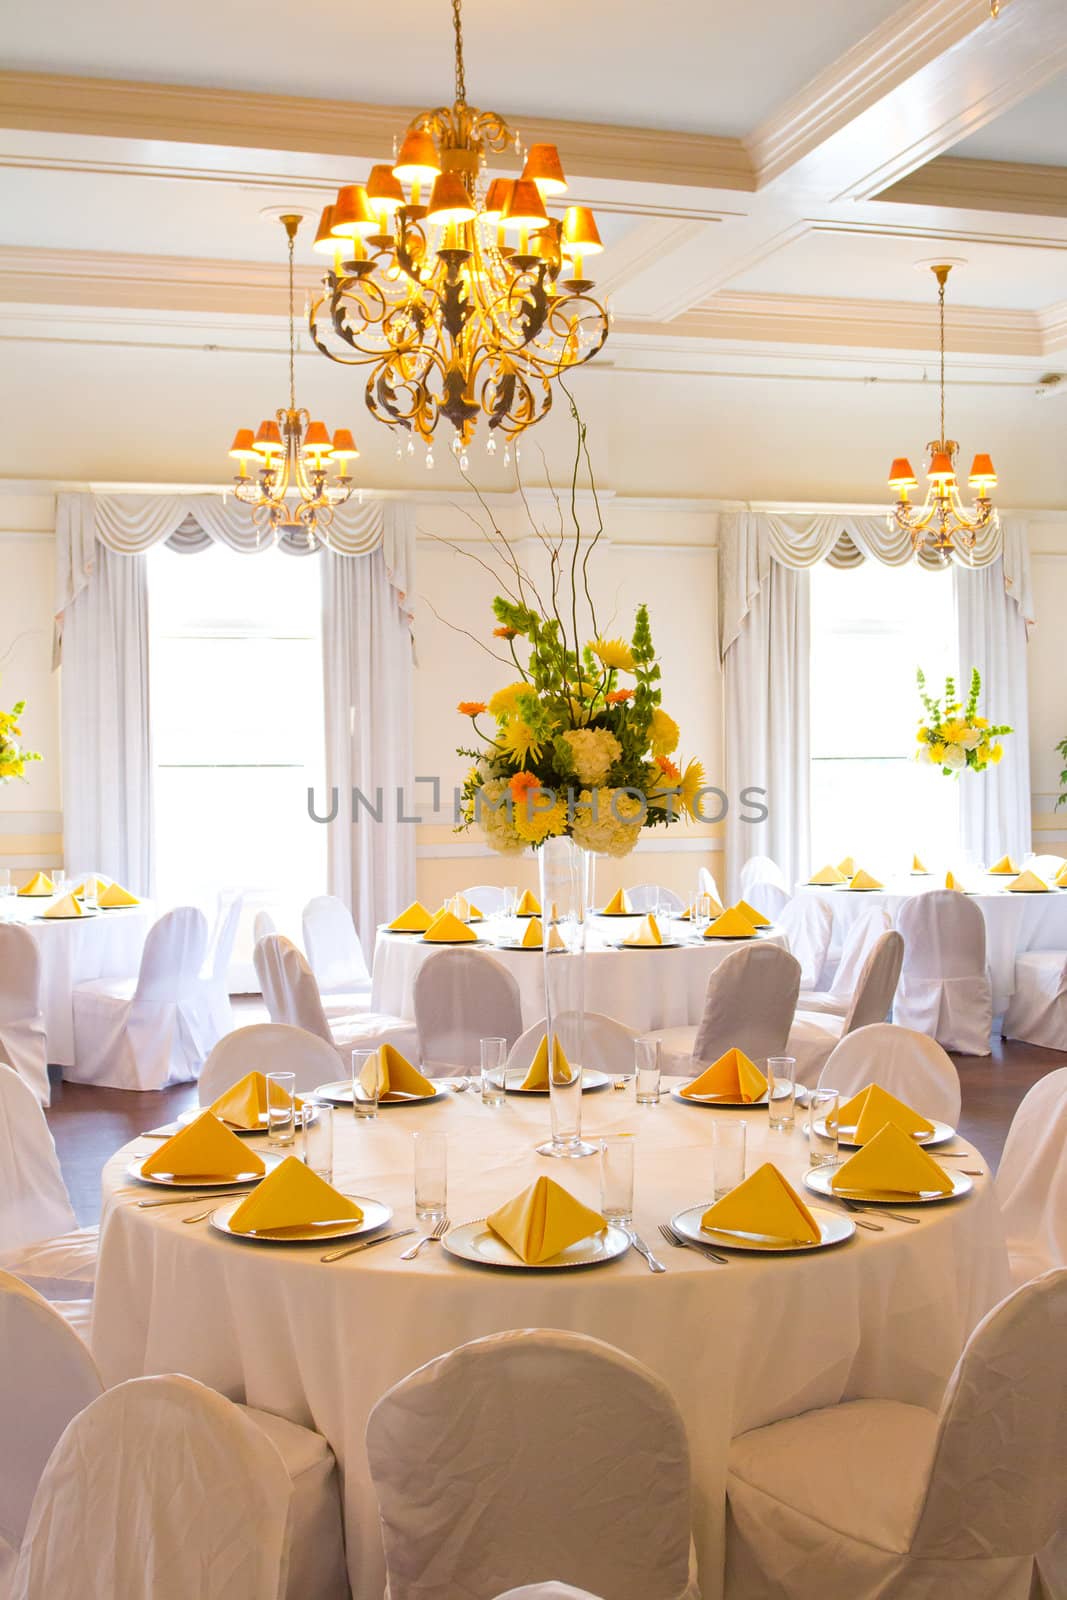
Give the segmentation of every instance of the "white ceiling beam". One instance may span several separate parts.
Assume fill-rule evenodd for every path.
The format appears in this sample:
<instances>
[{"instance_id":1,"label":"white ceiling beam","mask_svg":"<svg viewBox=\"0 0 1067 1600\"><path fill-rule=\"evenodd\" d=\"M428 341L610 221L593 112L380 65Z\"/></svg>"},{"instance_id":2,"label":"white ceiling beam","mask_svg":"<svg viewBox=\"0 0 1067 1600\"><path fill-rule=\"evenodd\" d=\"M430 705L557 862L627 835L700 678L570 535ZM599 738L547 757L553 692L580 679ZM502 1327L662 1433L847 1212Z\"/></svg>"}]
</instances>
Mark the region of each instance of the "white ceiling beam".
<instances>
[{"instance_id":1,"label":"white ceiling beam","mask_svg":"<svg viewBox=\"0 0 1067 1600\"><path fill-rule=\"evenodd\" d=\"M940 156L879 194L877 201L955 210L967 210L999 213L1003 215L1038 215L1046 217L1067 217L1067 168L1054 166Z\"/></svg>"}]
</instances>

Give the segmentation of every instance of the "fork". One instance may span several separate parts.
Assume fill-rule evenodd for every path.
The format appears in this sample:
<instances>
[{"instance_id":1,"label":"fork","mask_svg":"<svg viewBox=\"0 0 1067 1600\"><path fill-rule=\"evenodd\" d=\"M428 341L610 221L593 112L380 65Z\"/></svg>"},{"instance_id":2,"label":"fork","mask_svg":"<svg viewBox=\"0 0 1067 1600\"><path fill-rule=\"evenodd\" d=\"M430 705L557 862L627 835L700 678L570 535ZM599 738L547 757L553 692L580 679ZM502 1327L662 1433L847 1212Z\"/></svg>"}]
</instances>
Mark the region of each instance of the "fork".
<instances>
[{"instance_id":1,"label":"fork","mask_svg":"<svg viewBox=\"0 0 1067 1600\"><path fill-rule=\"evenodd\" d=\"M865 1206L859 1202L844 1198L843 1203L849 1212L876 1215L883 1215L889 1219L915 1225L919 1223L920 1219L906 1214L888 1210L881 1206L876 1208Z\"/></svg>"},{"instance_id":2,"label":"fork","mask_svg":"<svg viewBox=\"0 0 1067 1600\"><path fill-rule=\"evenodd\" d=\"M728 1264L728 1258L715 1252L708 1246L687 1239L675 1233L669 1224L659 1224L659 1230L662 1236L667 1243L677 1248L691 1249L717 1264Z\"/></svg>"},{"instance_id":3,"label":"fork","mask_svg":"<svg viewBox=\"0 0 1067 1600\"><path fill-rule=\"evenodd\" d=\"M399 1259L404 1260L414 1259L425 1245L431 1242L440 1241L450 1226L449 1218L441 1218L434 1226L431 1232L422 1237L412 1246L403 1252Z\"/></svg>"}]
</instances>

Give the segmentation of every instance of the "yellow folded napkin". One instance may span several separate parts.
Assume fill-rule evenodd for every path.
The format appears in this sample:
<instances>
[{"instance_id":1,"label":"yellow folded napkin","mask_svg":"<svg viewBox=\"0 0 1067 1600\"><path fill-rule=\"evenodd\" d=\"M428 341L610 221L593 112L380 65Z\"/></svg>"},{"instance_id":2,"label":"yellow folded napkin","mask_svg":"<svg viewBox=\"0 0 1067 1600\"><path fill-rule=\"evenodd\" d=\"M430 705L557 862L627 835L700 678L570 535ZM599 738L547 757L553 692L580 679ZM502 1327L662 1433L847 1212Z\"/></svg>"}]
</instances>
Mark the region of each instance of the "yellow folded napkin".
<instances>
[{"instance_id":1,"label":"yellow folded napkin","mask_svg":"<svg viewBox=\"0 0 1067 1600\"><path fill-rule=\"evenodd\" d=\"M755 938L755 928L743 914L735 908L731 908L718 917L705 931L704 937Z\"/></svg>"},{"instance_id":2,"label":"yellow folded napkin","mask_svg":"<svg viewBox=\"0 0 1067 1600\"><path fill-rule=\"evenodd\" d=\"M1010 855L1005 855L987 870L990 875L1004 875L1013 876L1018 873L1019 869Z\"/></svg>"},{"instance_id":3,"label":"yellow folded napkin","mask_svg":"<svg viewBox=\"0 0 1067 1600\"><path fill-rule=\"evenodd\" d=\"M842 1130L854 1130L856 1143L864 1146L889 1122L910 1136L931 1134L934 1130L934 1124L876 1083L872 1083L860 1091L839 1108L837 1119L838 1128Z\"/></svg>"},{"instance_id":4,"label":"yellow folded napkin","mask_svg":"<svg viewBox=\"0 0 1067 1600\"><path fill-rule=\"evenodd\" d=\"M115 908L135 906L141 903L138 898L117 883L112 883L99 895L98 905L103 908Z\"/></svg>"},{"instance_id":5,"label":"yellow folded napkin","mask_svg":"<svg viewBox=\"0 0 1067 1600\"><path fill-rule=\"evenodd\" d=\"M434 920L434 915L419 901L414 901L387 926L390 931L413 932L425 932Z\"/></svg>"},{"instance_id":6,"label":"yellow folded napkin","mask_svg":"<svg viewBox=\"0 0 1067 1600\"><path fill-rule=\"evenodd\" d=\"M376 1068L380 1071L379 1097L383 1099L393 1096L433 1096L436 1092L433 1083L422 1074L394 1047L388 1043L383 1043L364 1066L360 1079L369 1092L373 1092L374 1073Z\"/></svg>"},{"instance_id":7,"label":"yellow folded napkin","mask_svg":"<svg viewBox=\"0 0 1067 1600\"><path fill-rule=\"evenodd\" d=\"M258 1129L261 1124L261 1116L266 1113L268 1106L268 1086L265 1074L259 1071L253 1071L248 1073L216 1099L209 1108L213 1115L229 1126L250 1130ZM269 1103L276 1107L290 1105L290 1097L278 1083L269 1085ZM299 1109L303 1103L297 1096L293 1103Z\"/></svg>"},{"instance_id":8,"label":"yellow folded napkin","mask_svg":"<svg viewBox=\"0 0 1067 1600\"><path fill-rule=\"evenodd\" d=\"M789 1244L819 1243L822 1237L818 1223L800 1196L774 1165L768 1162L712 1206L702 1216L702 1227L779 1240Z\"/></svg>"},{"instance_id":9,"label":"yellow folded napkin","mask_svg":"<svg viewBox=\"0 0 1067 1600\"><path fill-rule=\"evenodd\" d=\"M141 1170L144 1175L173 1175L185 1177L226 1178L238 1173L251 1172L262 1174L266 1169L261 1157L244 1143L210 1111L206 1110L196 1120L164 1142L142 1164Z\"/></svg>"},{"instance_id":10,"label":"yellow folded napkin","mask_svg":"<svg viewBox=\"0 0 1067 1600\"><path fill-rule=\"evenodd\" d=\"M542 947L543 939L543 925L539 917L529 919L521 941L521 947L529 949ZM550 951L566 949L563 939L555 926L549 928L548 947Z\"/></svg>"},{"instance_id":11,"label":"yellow folded napkin","mask_svg":"<svg viewBox=\"0 0 1067 1600\"><path fill-rule=\"evenodd\" d=\"M295 1156L289 1156L243 1200L233 1213L229 1223L231 1230L243 1233L277 1233L290 1229L362 1220L364 1213L358 1204L342 1195Z\"/></svg>"},{"instance_id":12,"label":"yellow folded napkin","mask_svg":"<svg viewBox=\"0 0 1067 1600\"><path fill-rule=\"evenodd\" d=\"M914 1138L890 1121L883 1125L873 1137L835 1172L832 1179L832 1190L848 1194L881 1193L913 1196L926 1192L949 1194L953 1191L952 1179Z\"/></svg>"},{"instance_id":13,"label":"yellow folded napkin","mask_svg":"<svg viewBox=\"0 0 1067 1600\"><path fill-rule=\"evenodd\" d=\"M554 1180L542 1175L526 1189L486 1218L488 1227L508 1244L523 1261L529 1264L538 1264L552 1258L576 1242L599 1232L606 1226L605 1219L598 1213L585 1206Z\"/></svg>"},{"instance_id":14,"label":"yellow folded napkin","mask_svg":"<svg viewBox=\"0 0 1067 1600\"><path fill-rule=\"evenodd\" d=\"M59 899L43 913L43 917L62 919L84 916L83 907L73 894L68 894Z\"/></svg>"},{"instance_id":15,"label":"yellow folded napkin","mask_svg":"<svg viewBox=\"0 0 1067 1600\"><path fill-rule=\"evenodd\" d=\"M80 898L84 898L86 891L95 885L95 891L98 899L104 895L109 886L107 881L97 876L91 875L80 883L73 892Z\"/></svg>"},{"instance_id":16,"label":"yellow folded napkin","mask_svg":"<svg viewBox=\"0 0 1067 1600\"><path fill-rule=\"evenodd\" d=\"M1057 871L1055 878L1056 886L1067 887L1067 862Z\"/></svg>"},{"instance_id":17,"label":"yellow folded napkin","mask_svg":"<svg viewBox=\"0 0 1067 1600\"><path fill-rule=\"evenodd\" d=\"M963 886L952 872L948 871L945 878L945 889L959 892L963 892Z\"/></svg>"},{"instance_id":18,"label":"yellow folded napkin","mask_svg":"<svg viewBox=\"0 0 1067 1600\"><path fill-rule=\"evenodd\" d=\"M632 914L632 904L625 889L619 888L603 908L604 914L620 915L621 914Z\"/></svg>"},{"instance_id":19,"label":"yellow folded napkin","mask_svg":"<svg viewBox=\"0 0 1067 1600\"><path fill-rule=\"evenodd\" d=\"M463 941L477 941L477 935L468 925L460 921L453 913L442 910L434 918L422 935L423 939L428 942L440 942L451 943Z\"/></svg>"},{"instance_id":20,"label":"yellow folded napkin","mask_svg":"<svg viewBox=\"0 0 1067 1600\"><path fill-rule=\"evenodd\" d=\"M1008 892L1036 893L1049 892L1047 883L1030 870L1024 870L1007 886Z\"/></svg>"},{"instance_id":21,"label":"yellow folded napkin","mask_svg":"<svg viewBox=\"0 0 1067 1600\"><path fill-rule=\"evenodd\" d=\"M643 917L637 928L624 939L623 943L628 946L649 946L654 947L663 944L662 936L655 916L650 914Z\"/></svg>"},{"instance_id":22,"label":"yellow folded napkin","mask_svg":"<svg viewBox=\"0 0 1067 1600\"><path fill-rule=\"evenodd\" d=\"M715 898L709 894L706 897L709 903L710 916L714 918L723 915L724 908ZM693 903L681 914L679 920L691 920L694 914L695 902Z\"/></svg>"},{"instance_id":23,"label":"yellow folded napkin","mask_svg":"<svg viewBox=\"0 0 1067 1600\"><path fill-rule=\"evenodd\" d=\"M749 1103L760 1100L767 1090L767 1079L757 1066L739 1049L733 1047L696 1078L678 1092L686 1098L742 1100Z\"/></svg>"},{"instance_id":24,"label":"yellow folded napkin","mask_svg":"<svg viewBox=\"0 0 1067 1600\"><path fill-rule=\"evenodd\" d=\"M884 887L881 882L861 869L854 874L849 884L850 888L854 890L878 890Z\"/></svg>"},{"instance_id":25,"label":"yellow folded napkin","mask_svg":"<svg viewBox=\"0 0 1067 1600\"><path fill-rule=\"evenodd\" d=\"M549 1089L549 1067L547 1035L542 1037L527 1074L520 1087L525 1090L536 1089ZM569 1083L573 1080L574 1072L569 1063L557 1036L555 1040L555 1082Z\"/></svg>"},{"instance_id":26,"label":"yellow folded napkin","mask_svg":"<svg viewBox=\"0 0 1067 1600\"><path fill-rule=\"evenodd\" d=\"M54 882L46 873L37 872L29 881L18 890L18 895L25 897L50 897L54 892Z\"/></svg>"},{"instance_id":27,"label":"yellow folded napkin","mask_svg":"<svg viewBox=\"0 0 1067 1600\"><path fill-rule=\"evenodd\" d=\"M470 921L484 920L484 915L483 911L471 902L468 902L468 915Z\"/></svg>"},{"instance_id":28,"label":"yellow folded napkin","mask_svg":"<svg viewBox=\"0 0 1067 1600\"><path fill-rule=\"evenodd\" d=\"M516 910L516 914L521 915L533 914L540 915L541 907L537 899L529 890L525 890L520 898Z\"/></svg>"},{"instance_id":29,"label":"yellow folded napkin","mask_svg":"<svg viewBox=\"0 0 1067 1600\"><path fill-rule=\"evenodd\" d=\"M917 854L913 854L912 868L912 872L925 874L927 870L921 859Z\"/></svg>"},{"instance_id":30,"label":"yellow folded napkin","mask_svg":"<svg viewBox=\"0 0 1067 1600\"><path fill-rule=\"evenodd\" d=\"M741 913L750 924L755 928L771 926L771 920L747 902L741 898L732 909Z\"/></svg>"},{"instance_id":31,"label":"yellow folded napkin","mask_svg":"<svg viewBox=\"0 0 1067 1600\"><path fill-rule=\"evenodd\" d=\"M816 871L808 881L811 886L834 886L842 884L847 881L846 875L836 866L829 864Z\"/></svg>"},{"instance_id":32,"label":"yellow folded napkin","mask_svg":"<svg viewBox=\"0 0 1067 1600\"><path fill-rule=\"evenodd\" d=\"M850 878L856 873L855 858L849 854L838 863L838 871L842 874L844 878Z\"/></svg>"}]
</instances>

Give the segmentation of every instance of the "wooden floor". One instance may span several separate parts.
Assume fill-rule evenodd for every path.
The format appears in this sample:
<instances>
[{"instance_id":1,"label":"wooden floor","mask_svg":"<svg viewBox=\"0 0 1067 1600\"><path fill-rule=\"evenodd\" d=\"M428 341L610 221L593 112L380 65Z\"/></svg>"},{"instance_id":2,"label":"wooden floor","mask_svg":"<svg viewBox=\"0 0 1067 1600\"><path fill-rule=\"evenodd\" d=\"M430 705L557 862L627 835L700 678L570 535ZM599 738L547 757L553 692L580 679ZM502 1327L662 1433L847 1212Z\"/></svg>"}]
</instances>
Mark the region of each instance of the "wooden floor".
<instances>
[{"instance_id":1,"label":"wooden floor","mask_svg":"<svg viewBox=\"0 0 1067 1600\"><path fill-rule=\"evenodd\" d=\"M146 1093L94 1088L63 1082L53 1068L53 1101L48 1117L79 1223L88 1224L99 1220L100 1171L108 1156L140 1132L166 1122L198 1100L195 1084L155 1093ZM1010 1041L997 1041L992 1057L956 1057L964 1093L960 1133L975 1144L990 1163L997 1164L1015 1108L1033 1083L1050 1071L1067 1065L1067 1055Z\"/></svg>"}]
</instances>

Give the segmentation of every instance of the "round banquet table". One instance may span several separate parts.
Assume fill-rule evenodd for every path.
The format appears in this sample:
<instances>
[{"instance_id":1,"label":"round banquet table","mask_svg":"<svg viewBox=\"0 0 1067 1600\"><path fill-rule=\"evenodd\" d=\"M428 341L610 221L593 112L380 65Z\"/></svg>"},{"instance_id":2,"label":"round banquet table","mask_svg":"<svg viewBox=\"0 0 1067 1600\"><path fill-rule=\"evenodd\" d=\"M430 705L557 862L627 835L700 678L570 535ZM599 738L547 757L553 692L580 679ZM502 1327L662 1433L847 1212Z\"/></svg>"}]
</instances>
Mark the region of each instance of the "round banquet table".
<instances>
[{"instance_id":1,"label":"round banquet table","mask_svg":"<svg viewBox=\"0 0 1067 1600\"><path fill-rule=\"evenodd\" d=\"M102 979L126 979L137 975L146 937L156 913L147 901L135 906L89 913L78 919L48 920L40 915L52 903L52 899L14 896L0 900L0 921L15 922L27 928L37 943L41 958L40 1002L45 1021L49 1063L65 1067L74 1066L73 989L77 984Z\"/></svg>"},{"instance_id":2,"label":"round banquet table","mask_svg":"<svg viewBox=\"0 0 1067 1600\"><path fill-rule=\"evenodd\" d=\"M686 923L672 923L669 937L681 941L676 948L615 948L616 943L638 926L638 916L614 920L594 919L589 932L585 966L585 1007L590 1011L606 1014L639 1032L697 1024L702 1017L708 976L725 957L751 940L705 940L690 934ZM422 963L443 945L422 942L421 937L378 931L372 973L372 1007L377 1011L411 1020L414 1016L413 991L415 976ZM531 1027L545 1016L543 967L539 947L529 950L494 942L491 933L483 936L484 942L461 947L484 952L505 966L518 981L524 1027ZM785 936L772 928L760 931L759 939L785 947ZM521 937L527 923L520 921L510 937Z\"/></svg>"},{"instance_id":3,"label":"round banquet table","mask_svg":"<svg viewBox=\"0 0 1067 1600\"><path fill-rule=\"evenodd\" d=\"M328 1264L320 1261L321 1247L251 1243L220 1235L206 1222L182 1224L193 1204L137 1209L148 1191L125 1176L130 1154L158 1147L135 1142L108 1162L90 1343L107 1385L148 1373L185 1372L235 1399L314 1428L329 1440L343 1472L348 1562L354 1600L380 1600L385 1582L376 1504L365 1453L364 1430L370 1409L388 1388L426 1361L471 1339L510 1329L539 1327L581 1331L622 1348L662 1376L684 1413L693 1460L693 1522L705 1600L721 1595L726 1459L732 1435L810 1408L868 1395L934 1406L972 1327L1011 1288L999 1211L989 1176L975 1177L972 1195L919 1209L918 1226L885 1220L883 1232L860 1230L843 1245L805 1256L734 1256L725 1267L663 1243L656 1224L709 1196L711 1122L738 1114L665 1100L657 1107L636 1107L631 1092L608 1089L584 1096L584 1132L637 1132L635 1226L669 1269L653 1276L635 1251L596 1269L524 1273L471 1266L432 1244L410 1263L398 1260L407 1238ZM535 1155L549 1120L546 1100L515 1099L491 1109L472 1090L420 1106L400 1105L369 1123L335 1112L335 1181L341 1190L389 1202L400 1225L412 1223L412 1131L432 1127L448 1134L450 1215L456 1223L484 1216L546 1170L588 1204L598 1205L598 1160L550 1161ZM748 1112L748 1172L769 1157L798 1185L808 1162L803 1134L770 1132L765 1111Z\"/></svg>"}]
</instances>

